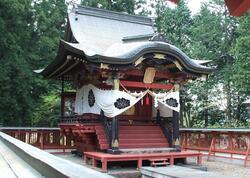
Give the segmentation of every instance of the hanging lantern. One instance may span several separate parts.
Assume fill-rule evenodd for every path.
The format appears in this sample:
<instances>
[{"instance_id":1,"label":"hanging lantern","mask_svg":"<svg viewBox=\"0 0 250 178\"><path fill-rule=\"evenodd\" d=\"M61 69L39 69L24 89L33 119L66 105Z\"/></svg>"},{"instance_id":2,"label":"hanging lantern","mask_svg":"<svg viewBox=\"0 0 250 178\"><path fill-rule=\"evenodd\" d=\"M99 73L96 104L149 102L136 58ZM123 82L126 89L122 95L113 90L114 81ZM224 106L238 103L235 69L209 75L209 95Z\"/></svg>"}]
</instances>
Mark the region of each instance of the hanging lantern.
<instances>
[{"instance_id":1,"label":"hanging lantern","mask_svg":"<svg viewBox=\"0 0 250 178\"><path fill-rule=\"evenodd\" d=\"M150 100L148 94L146 96L146 102L145 100L147 106L148 105L150 104Z\"/></svg>"}]
</instances>

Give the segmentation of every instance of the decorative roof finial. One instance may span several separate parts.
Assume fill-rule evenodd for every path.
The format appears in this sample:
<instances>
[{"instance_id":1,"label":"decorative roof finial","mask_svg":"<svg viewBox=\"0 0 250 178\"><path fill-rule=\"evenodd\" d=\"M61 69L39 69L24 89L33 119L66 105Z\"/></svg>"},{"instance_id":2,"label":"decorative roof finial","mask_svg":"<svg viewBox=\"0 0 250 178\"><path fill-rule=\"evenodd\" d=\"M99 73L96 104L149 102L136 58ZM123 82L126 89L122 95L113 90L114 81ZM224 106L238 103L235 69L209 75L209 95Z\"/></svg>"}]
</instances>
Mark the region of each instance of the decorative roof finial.
<instances>
[{"instance_id":1,"label":"decorative roof finial","mask_svg":"<svg viewBox=\"0 0 250 178\"><path fill-rule=\"evenodd\" d=\"M166 36L162 33L155 33L154 36L149 40L152 41L157 41L166 42L167 44L168 40L164 37Z\"/></svg>"},{"instance_id":2,"label":"decorative roof finial","mask_svg":"<svg viewBox=\"0 0 250 178\"><path fill-rule=\"evenodd\" d=\"M66 0L66 3L68 12L72 12L74 9L77 13L78 9L77 11L78 7L77 2L76 0Z\"/></svg>"}]
</instances>

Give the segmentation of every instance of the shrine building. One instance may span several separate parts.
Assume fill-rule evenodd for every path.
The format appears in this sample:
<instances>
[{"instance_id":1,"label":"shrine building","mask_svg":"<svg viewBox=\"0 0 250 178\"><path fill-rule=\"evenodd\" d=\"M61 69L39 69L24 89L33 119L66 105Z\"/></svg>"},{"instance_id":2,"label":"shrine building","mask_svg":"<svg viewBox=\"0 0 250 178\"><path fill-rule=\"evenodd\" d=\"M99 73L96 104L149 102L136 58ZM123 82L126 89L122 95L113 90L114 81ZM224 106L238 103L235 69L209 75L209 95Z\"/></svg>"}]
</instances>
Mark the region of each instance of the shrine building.
<instances>
[{"instance_id":1,"label":"shrine building","mask_svg":"<svg viewBox=\"0 0 250 178\"><path fill-rule=\"evenodd\" d=\"M91 152L114 154L128 154L142 149L148 153L161 152L175 153L182 152L180 145L179 125L180 99L179 92L182 85L191 80L204 78L212 72L211 68L202 65L204 61L194 60L187 56L183 51L167 41L164 36L155 30L152 19L146 17L115 12L88 7L74 6L69 12L64 40L60 39L59 49L55 58L40 74L46 79L60 80L62 83L60 128L62 133L72 138L77 146L77 150L82 153ZM69 85L75 90L66 91Z\"/></svg>"}]
</instances>

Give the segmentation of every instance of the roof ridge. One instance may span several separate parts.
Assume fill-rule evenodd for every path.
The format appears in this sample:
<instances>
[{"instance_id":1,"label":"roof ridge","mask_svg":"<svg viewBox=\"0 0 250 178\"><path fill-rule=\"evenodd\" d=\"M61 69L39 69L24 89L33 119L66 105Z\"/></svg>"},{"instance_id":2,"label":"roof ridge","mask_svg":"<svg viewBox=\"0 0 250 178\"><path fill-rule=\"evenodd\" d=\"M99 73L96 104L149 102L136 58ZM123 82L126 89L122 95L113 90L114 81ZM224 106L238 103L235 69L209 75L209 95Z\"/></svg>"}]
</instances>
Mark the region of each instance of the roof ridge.
<instances>
[{"instance_id":1,"label":"roof ridge","mask_svg":"<svg viewBox=\"0 0 250 178\"><path fill-rule=\"evenodd\" d=\"M149 17L137 15L134 15L121 12L117 12L103 9L78 5L73 7L72 12L76 13L77 14L81 14L86 15L99 17L103 18L116 20L128 22L141 24L153 26L153 22L151 18Z\"/></svg>"}]
</instances>

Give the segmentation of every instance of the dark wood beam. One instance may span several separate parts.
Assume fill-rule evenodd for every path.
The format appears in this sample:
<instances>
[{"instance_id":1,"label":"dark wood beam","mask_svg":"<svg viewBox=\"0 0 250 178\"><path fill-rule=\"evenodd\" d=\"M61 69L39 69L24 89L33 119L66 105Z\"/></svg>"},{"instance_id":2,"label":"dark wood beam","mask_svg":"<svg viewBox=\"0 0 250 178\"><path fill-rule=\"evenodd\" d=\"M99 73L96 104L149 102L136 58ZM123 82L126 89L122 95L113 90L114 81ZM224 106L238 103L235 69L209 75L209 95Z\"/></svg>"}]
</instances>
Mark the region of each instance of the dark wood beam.
<instances>
[{"instance_id":1,"label":"dark wood beam","mask_svg":"<svg viewBox=\"0 0 250 178\"><path fill-rule=\"evenodd\" d=\"M124 87L137 88L141 88L156 89L164 89L169 90L173 88L175 86L171 84L162 84L158 83L146 84L142 82L128 81L121 80L120 82Z\"/></svg>"},{"instance_id":2,"label":"dark wood beam","mask_svg":"<svg viewBox=\"0 0 250 178\"><path fill-rule=\"evenodd\" d=\"M172 63L174 64L168 64L164 66L167 68L176 68L176 64Z\"/></svg>"},{"instance_id":3,"label":"dark wood beam","mask_svg":"<svg viewBox=\"0 0 250 178\"><path fill-rule=\"evenodd\" d=\"M166 79L171 79L176 78L185 77L188 75L182 72L174 73L163 71L156 71L155 78ZM142 70L130 70L128 71L124 71L124 74L129 76L133 76L142 77L144 76L144 71Z\"/></svg>"}]
</instances>

